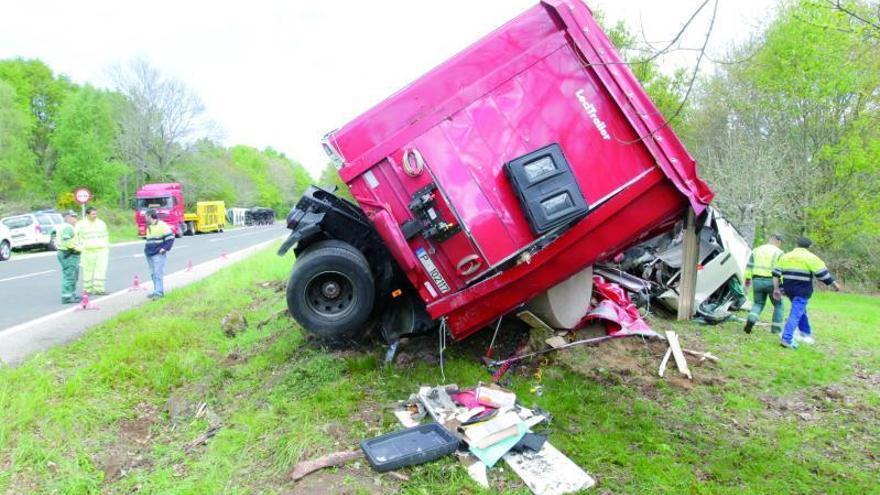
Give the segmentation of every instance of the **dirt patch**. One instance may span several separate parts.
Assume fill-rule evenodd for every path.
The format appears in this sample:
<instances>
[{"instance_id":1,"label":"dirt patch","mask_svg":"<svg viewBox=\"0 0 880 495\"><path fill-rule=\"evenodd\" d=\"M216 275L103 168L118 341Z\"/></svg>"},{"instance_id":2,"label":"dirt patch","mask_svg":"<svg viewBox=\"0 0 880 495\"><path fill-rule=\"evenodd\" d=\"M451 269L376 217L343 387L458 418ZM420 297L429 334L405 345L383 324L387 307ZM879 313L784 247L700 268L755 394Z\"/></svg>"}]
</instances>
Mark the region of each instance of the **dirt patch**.
<instances>
[{"instance_id":1,"label":"dirt patch","mask_svg":"<svg viewBox=\"0 0 880 495\"><path fill-rule=\"evenodd\" d=\"M160 411L155 407L146 403L141 403L134 407L135 417L120 420L118 424L118 435L115 441L102 449L100 456L95 460L97 465L104 473L104 482L108 484L126 476L130 472L137 469L149 468L153 463L151 452L151 443L154 434L153 430L159 422Z\"/></svg>"},{"instance_id":2,"label":"dirt patch","mask_svg":"<svg viewBox=\"0 0 880 495\"><path fill-rule=\"evenodd\" d=\"M285 495L303 494L324 495L374 494L395 493L399 492L399 483L392 476L374 473L364 461L359 461L350 465L335 469L328 469L313 473L295 484L293 488L285 492Z\"/></svg>"}]
</instances>

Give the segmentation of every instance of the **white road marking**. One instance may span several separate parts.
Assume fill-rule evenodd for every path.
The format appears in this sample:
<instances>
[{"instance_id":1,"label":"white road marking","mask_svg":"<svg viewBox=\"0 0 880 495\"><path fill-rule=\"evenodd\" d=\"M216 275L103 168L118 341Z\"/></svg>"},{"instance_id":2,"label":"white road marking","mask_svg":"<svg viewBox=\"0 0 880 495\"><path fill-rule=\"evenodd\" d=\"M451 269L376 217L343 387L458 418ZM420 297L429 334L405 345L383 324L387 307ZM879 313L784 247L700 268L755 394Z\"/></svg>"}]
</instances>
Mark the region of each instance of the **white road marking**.
<instances>
[{"instance_id":1,"label":"white road marking","mask_svg":"<svg viewBox=\"0 0 880 495\"><path fill-rule=\"evenodd\" d=\"M50 273L58 271L55 269L51 269L43 271L31 273L29 274L12 277L7 278L3 279L0 279L0 283L10 281L37 276Z\"/></svg>"},{"instance_id":2,"label":"white road marking","mask_svg":"<svg viewBox=\"0 0 880 495\"><path fill-rule=\"evenodd\" d=\"M233 239L241 237L249 236L253 235L250 233L244 233L246 234L241 234L233 236L225 236L214 239L211 239L207 242L218 242L230 239Z\"/></svg>"}]
</instances>

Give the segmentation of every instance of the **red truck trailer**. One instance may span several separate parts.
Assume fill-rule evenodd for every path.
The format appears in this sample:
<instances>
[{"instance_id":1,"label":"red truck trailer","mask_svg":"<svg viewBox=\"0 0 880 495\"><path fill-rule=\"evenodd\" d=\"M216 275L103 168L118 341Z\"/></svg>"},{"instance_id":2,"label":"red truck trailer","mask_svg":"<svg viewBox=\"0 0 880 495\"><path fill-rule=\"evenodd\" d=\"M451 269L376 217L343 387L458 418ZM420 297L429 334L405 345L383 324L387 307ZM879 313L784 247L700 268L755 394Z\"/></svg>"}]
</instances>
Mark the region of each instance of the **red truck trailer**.
<instances>
[{"instance_id":1,"label":"red truck trailer","mask_svg":"<svg viewBox=\"0 0 880 495\"><path fill-rule=\"evenodd\" d=\"M586 6L578 0L544 0L354 120L327 135L323 144L358 203L357 207L322 189L312 187L286 218L291 234L278 254L293 248L297 256L287 292L289 310L305 329L326 337L348 336L363 329L369 320L381 321L386 338L436 328L441 321L454 339L463 339L592 265L671 227L690 207L700 214L712 198L712 192L697 175L696 164L619 55Z\"/></svg>"}]
</instances>

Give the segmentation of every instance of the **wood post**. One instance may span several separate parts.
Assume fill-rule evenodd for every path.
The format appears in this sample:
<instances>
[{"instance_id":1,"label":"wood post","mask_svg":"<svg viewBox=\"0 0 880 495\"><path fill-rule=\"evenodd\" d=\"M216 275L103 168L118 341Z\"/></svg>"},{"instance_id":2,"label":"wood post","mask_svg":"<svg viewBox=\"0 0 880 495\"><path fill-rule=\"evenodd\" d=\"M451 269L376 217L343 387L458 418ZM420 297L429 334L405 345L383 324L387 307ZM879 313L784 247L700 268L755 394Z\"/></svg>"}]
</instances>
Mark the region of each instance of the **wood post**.
<instances>
[{"instance_id":1,"label":"wood post","mask_svg":"<svg viewBox=\"0 0 880 495\"><path fill-rule=\"evenodd\" d=\"M699 240L697 234L695 213L692 208L688 207L683 235L683 242L682 261L679 288L679 300L677 320L689 320L695 315L695 297L697 270L699 259Z\"/></svg>"}]
</instances>

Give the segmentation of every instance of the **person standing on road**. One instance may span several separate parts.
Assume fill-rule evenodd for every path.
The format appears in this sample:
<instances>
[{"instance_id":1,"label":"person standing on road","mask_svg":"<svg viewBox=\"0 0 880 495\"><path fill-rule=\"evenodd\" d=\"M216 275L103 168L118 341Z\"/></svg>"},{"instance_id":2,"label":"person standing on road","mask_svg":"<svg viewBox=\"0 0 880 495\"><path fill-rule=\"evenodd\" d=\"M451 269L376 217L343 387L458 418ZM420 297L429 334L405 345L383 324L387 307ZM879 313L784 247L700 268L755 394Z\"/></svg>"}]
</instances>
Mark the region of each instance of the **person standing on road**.
<instances>
[{"instance_id":1,"label":"person standing on road","mask_svg":"<svg viewBox=\"0 0 880 495\"><path fill-rule=\"evenodd\" d=\"M148 227L147 227L145 248L144 252L147 260L154 288L152 293L147 296L152 299L157 299L164 296L164 283L163 279L166 264L167 254L172 248L175 236L171 228L164 222L158 219L158 212L152 209L147 212Z\"/></svg>"},{"instance_id":2,"label":"person standing on road","mask_svg":"<svg viewBox=\"0 0 880 495\"><path fill-rule=\"evenodd\" d=\"M771 333L781 333L784 310L782 301L773 297L774 284L773 279L773 269L784 252L780 248L782 241L782 234L772 234L768 242L754 249L749 259L745 272L745 286L747 290L751 284L753 288L753 305L744 328L745 333L751 333L753 327L759 318L768 298L773 306Z\"/></svg>"},{"instance_id":3,"label":"person standing on road","mask_svg":"<svg viewBox=\"0 0 880 495\"><path fill-rule=\"evenodd\" d=\"M71 211L67 211L64 215L64 224L60 229L60 233L56 237L57 247L57 258L61 266L62 275L61 300L62 304L79 303L81 300L76 291L76 287L80 262L80 251L79 240L76 235L74 227L77 222L77 216L75 212Z\"/></svg>"},{"instance_id":4,"label":"person standing on road","mask_svg":"<svg viewBox=\"0 0 880 495\"><path fill-rule=\"evenodd\" d=\"M797 343L794 338L794 329L798 327L798 339L808 345L813 345L814 341L807 314L807 304L813 292L813 278L815 277L836 291L840 291L841 287L832 277L823 261L807 249L813 244L811 240L805 237L799 237L797 241L797 248L781 256L773 271L774 299L781 300L783 291L791 301L790 313L782 334L781 346L789 348L797 348ZM782 281L780 287L780 277Z\"/></svg>"},{"instance_id":5,"label":"person standing on road","mask_svg":"<svg viewBox=\"0 0 880 495\"><path fill-rule=\"evenodd\" d=\"M97 212L95 206L91 206L86 209L86 218L76 223L76 234L81 244L81 264L83 272L83 290L92 295L106 295L105 284L109 252L109 234L105 223L97 217Z\"/></svg>"}]
</instances>

